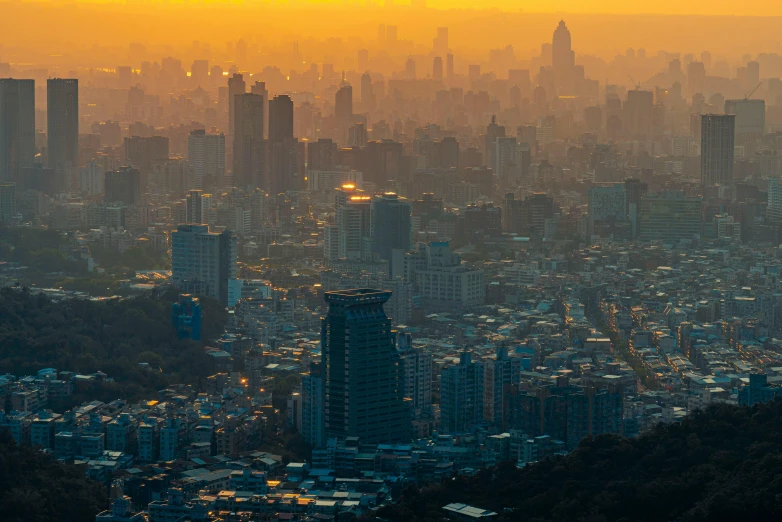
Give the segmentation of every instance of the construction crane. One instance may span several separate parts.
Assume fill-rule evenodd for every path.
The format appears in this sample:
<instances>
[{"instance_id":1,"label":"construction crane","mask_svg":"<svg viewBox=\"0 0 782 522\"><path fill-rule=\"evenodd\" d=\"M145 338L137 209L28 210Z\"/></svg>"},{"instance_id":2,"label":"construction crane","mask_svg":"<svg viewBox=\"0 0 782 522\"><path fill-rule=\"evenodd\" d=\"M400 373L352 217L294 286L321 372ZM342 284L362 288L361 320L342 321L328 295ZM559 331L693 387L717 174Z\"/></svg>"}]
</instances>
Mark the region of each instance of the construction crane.
<instances>
[{"instance_id":1,"label":"construction crane","mask_svg":"<svg viewBox=\"0 0 782 522\"><path fill-rule=\"evenodd\" d=\"M745 95L744 99L747 100L754 94L763 82L761 81L749 94Z\"/></svg>"},{"instance_id":2,"label":"construction crane","mask_svg":"<svg viewBox=\"0 0 782 522\"><path fill-rule=\"evenodd\" d=\"M631 75L628 74L628 78L629 78L636 89L637 90L641 90L641 84L640 82L636 82Z\"/></svg>"}]
</instances>

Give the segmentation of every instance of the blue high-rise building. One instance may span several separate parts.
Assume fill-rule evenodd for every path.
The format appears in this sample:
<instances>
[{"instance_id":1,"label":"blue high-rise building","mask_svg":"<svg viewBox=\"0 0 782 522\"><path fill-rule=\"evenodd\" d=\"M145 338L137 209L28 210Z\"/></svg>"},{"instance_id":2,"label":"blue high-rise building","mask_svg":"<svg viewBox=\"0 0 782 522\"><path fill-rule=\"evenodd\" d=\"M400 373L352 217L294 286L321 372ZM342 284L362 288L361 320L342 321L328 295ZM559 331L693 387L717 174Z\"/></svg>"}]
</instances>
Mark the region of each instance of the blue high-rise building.
<instances>
[{"instance_id":1,"label":"blue high-rise building","mask_svg":"<svg viewBox=\"0 0 782 522\"><path fill-rule=\"evenodd\" d=\"M201 307L199 299L186 294L180 297L180 301L172 304L172 315L171 319L172 325L176 330L179 338L189 338L197 341L201 341Z\"/></svg>"}]
</instances>

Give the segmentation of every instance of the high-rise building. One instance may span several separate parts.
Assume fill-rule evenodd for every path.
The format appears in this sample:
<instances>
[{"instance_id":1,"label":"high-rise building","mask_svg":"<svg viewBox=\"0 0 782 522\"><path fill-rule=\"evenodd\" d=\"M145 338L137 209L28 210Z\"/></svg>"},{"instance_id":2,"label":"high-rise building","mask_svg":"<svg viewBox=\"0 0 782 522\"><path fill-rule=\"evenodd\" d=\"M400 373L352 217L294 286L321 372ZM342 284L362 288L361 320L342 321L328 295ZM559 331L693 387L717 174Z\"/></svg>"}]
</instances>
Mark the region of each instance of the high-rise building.
<instances>
[{"instance_id":1,"label":"high-rise building","mask_svg":"<svg viewBox=\"0 0 782 522\"><path fill-rule=\"evenodd\" d=\"M564 21L560 20L558 26L554 32L552 42L552 63L553 67L556 72L566 72L572 69L575 65L575 55L572 49L571 39L571 35Z\"/></svg>"},{"instance_id":2,"label":"high-rise building","mask_svg":"<svg viewBox=\"0 0 782 522\"><path fill-rule=\"evenodd\" d=\"M486 161L486 166L493 168L496 163L496 139L507 136L505 127L496 123L496 116L492 115L490 124L487 127L485 138L484 151L484 157Z\"/></svg>"},{"instance_id":3,"label":"high-rise building","mask_svg":"<svg viewBox=\"0 0 782 522\"><path fill-rule=\"evenodd\" d=\"M169 158L169 138L161 136L139 137L141 136L131 136L124 139L125 157L128 163L132 166L138 169L141 177L141 189L143 193L147 188L150 176L155 168L165 164Z\"/></svg>"},{"instance_id":4,"label":"high-rise building","mask_svg":"<svg viewBox=\"0 0 782 522\"><path fill-rule=\"evenodd\" d=\"M104 201L107 203L120 203L127 206L134 205L140 201L141 197L141 178L139 170L131 167L125 166L115 170L105 172L104 191Z\"/></svg>"},{"instance_id":5,"label":"high-rise building","mask_svg":"<svg viewBox=\"0 0 782 522\"><path fill-rule=\"evenodd\" d=\"M590 238L596 231L595 223L608 222L614 223L626 221L627 215L627 208L625 187L621 184L616 184L612 186L602 186L590 188L588 195L588 215L587 234Z\"/></svg>"},{"instance_id":6,"label":"high-rise building","mask_svg":"<svg viewBox=\"0 0 782 522\"><path fill-rule=\"evenodd\" d=\"M35 155L35 89L34 80L0 79L0 182L7 181L21 182L21 169L32 167Z\"/></svg>"},{"instance_id":7,"label":"high-rise building","mask_svg":"<svg viewBox=\"0 0 782 522\"><path fill-rule=\"evenodd\" d=\"M185 221L186 224L207 224L209 220L209 212L211 208L211 194L203 194L201 190L194 189L189 191L186 196Z\"/></svg>"},{"instance_id":8,"label":"high-rise building","mask_svg":"<svg viewBox=\"0 0 782 522\"><path fill-rule=\"evenodd\" d=\"M246 83L243 78L243 74L234 73L228 80L228 132L233 133L234 124L233 120L234 116L234 108L235 96L245 94L246 90Z\"/></svg>"},{"instance_id":9,"label":"high-rise building","mask_svg":"<svg viewBox=\"0 0 782 522\"><path fill-rule=\"evenodd\" d=\"M289 96L285 95L280 95L273 98L269 103L269 139L270 143L281 143L286 139L293 139L294 135L293 130L293 113L294 111L293 102Z\"/></svg>"},{"instance_id":10,"label":"high-rise building","mask_svg":"<svg viewBox=\"0 0 782 522\"><path fill-rule=\"evenodd\" d=\"M504 344L496 348L495 357L488 359L484 362L483 405L483 419L497 428L505 430L504 419L505 401L509 388L519 384L521 368L521 359L516 357L510 357L506 346Z\"/></svg>"},{"instance_id":11,"label":"high-rise building","mask_svg":"<svg viewBox=\"0 0 782 522\"><path fill-rule=\"evenodd\" d=\"M701 182L704 187L709 187L717 184L729 187L733 185L733 179L734 146L735 140L735 115L722 115L706 114L701 117Z\"/></svg>"},{"instance_id":12,"label":"high-rise building","mask_svg":"<svg viewBox=\"0 0 782 522\"><path fill-rule=\"evenodd\" d=\"M440 55L447 54L449 50L449 29L446 27L437 27L437 34L433 42L433 50L435 53Z\"/></svg>"},{"instance_id":13,"label":"high-rise building","mask_svg":"<svg viewBox=\"0 0 782 522\"><path fill-rule=\"evenodd\" d=\"M221 133L215 134L207 134L205 130L193 130L188 137L188 149L187 160L194 168L196 188L203 188L205 178L215 184L219 184L225 174L225 135Z\"/></svg>"},{"instance_id":14,"label":"high-rise building","mask_svg":"<svg viewBox=\"0 0 782 522\"><path fill-rule=\"evenodd\" d=\"M309 372L301 375L302 419L301 435L308 444L314 448L322 447L325 443L325 421L324 417L325 403L325 383L323 377L322 365L311 361Z\"/></svg>"},{"instance_id":15,"label":"high-rise building","mask_svg":"<svg viewBox=\"0 0 782 522\"><path fill-rule=\"evenodd\" d=\"M641 198L638 215L639 237L643 241L656 240L671 242L677 242L681 240L691 240L700 236L702 232L702 197L687 197L677 192L658 195L648 195Z\"/></svg>"},{"instance_id":16,"label":"high-rise building","mask_svg":"<svg viewBox=\"0 0 782 522\"><path fill-rule=\"evenodd\" d=\"M410 437L411 417L404 400L402 367L396 349L390 320L382 307L391 296L391 292L367 289L328 292L324 295L329 308L322 321L321 338L323 371L325 375L325 436L341 439L358 436L363 443L383 443L406 442Z\"/></svg>"},{"instance_id":17,"label":"high-rise building","mask_svg":"<svg viewBox=\"0 0 782 522\"><path fill-rule=\"evenodd\" d=\"M16 185L12 182L4 182L0 181L0 222L8 221L16 215Z\"/></svg>"},{"instance_id":18,"label":"high-rise building","mask_svg":"<svg viewBox=\"0 0 782 522\"><path fill-rule=\"evenodd\" d=\"M372 214L372 197L362 191L355 189L355 185L351 184L335 190L335 199L336 231L338 244L337 251L337 258L330 261L341 258L345 258L353 260L366 259L370 256L372 244L371 232Z\"/></svg>"},{"instance_id":19,"label":"high-rise building","mask_svg":"<svg viewBox=\"0 0 782 522\"><path fill-rule=\"evenodd\" d=\"M381 259L390 260L392 250L399 249L407 251L411 248L412 234L412 207L408 200L400 197L394 193L385 193L372 199L372 212L371 219L373 250Z\"/></svg>"},{"instance_id":20,"label":"high-rise building","mask_svg":"<svg viewBox=\"0 0 782 522\"><path fill-rule=\"evenodd\" d=\"M449 81L453 79L454 73L454 55L450 53L446 55L446 77Z\"/></svg>"},{"instance_id":21,"label":"high-rise building","mask_svg":"<svg viewBox=\"0 0 782 522\"><path fill-rule=\"evenodd\" d=\"M624 121L626 133L633 139L640 140L647 140L652 138L653 114L654 105L653 100L653 92L636 89L628 91L627 101L624 108Z\"/></svg>"},{"instance_id":22,"label":"high-rise building","mask_svg":"<svg viewBox=\"0 0 782 522\"><path fill-rule=\"evenodd\" d=\"M777 224L782 224L782 181L779 177L768 178L768 205L766 214L770 222Z\"/></svg>"},{"instance_id":23,"label":"high-rise building","mask_svg":"<svg viewBox=\"0 0 782 522\"><path fill-rule=\"evenodd\" d=\"M263 138L264 134L264 98L259 94L245 93L234 97L233 134L233 174L236 185L246 190L251 190L257 187L267 188L266 171L266 143Z\"/></svg>"},{"instance_id":24,"label":"high-rise building","mask_svg":"<svg viewBox=\"0 0 782 522\"><path fill-rule=\"evenodd\" d=\"M384 186L391 180L399 179L403 172L403 144L389 139L384 139L380 141L371 141L367 143L365 154L366 162L367 166L365 180L375 183L379 186Z\"/></svg>"},{"instance_id":25,"label":"high-rise building","mask_svg":"<svg viewBox=\"0 0 782 522\"><path fill-rule=\"evenodd\" d=\"M324 171L333 170L337 164L337 156L338 148L336 143L330 139L321 138L316 141L307 144L307 171Z\"/></svg>"},{"instance_id":26,"label":"high-rise building","mask_svg":"<svg viewBox=\"0 0 782 522\"><path fill-rule=\"evenodd\" d=\"M47 79L47 153L48 167L56 170L58 182L58 189L62 191L68 191L77 187L77 170L79 166L79 146L78 142L79 130L79 114L78 79Z\"/></svg>"},{"instance_id":27,"label":"high-rise building","mask_svg":"<svg viewBox=\"0 0 782 522\"><path fill-rule=\"evenodd\" d=\"M348 130L353 122L353 99L352 86L343 79L342 83L335 96L335 122L339 142L344 146L348 140Z\"/></svg>"},{"instance_id":28,"label":"high-rise building","mask_svg":"<svg viewBox=\"0 0 782 522\"><path fill-rule=\"evenodd\" d=\"M97 160L90 160L86 165L80 168L80 175L79 184L81 193L88 196L92 196L103 195L105 188L105 168Z\"/></svg>"},{"instance_id":29,"label":"high-rise building","mask_svg":"<svg viewBox=\"0 0 782 522\"><path fill-rule=\"evenodd\" d=\"M216 300L224 306L232 306L238 297L235 286L237 273L236 258L237 254L236 238L232 232L212 233L206 225L182 224L172 235L172 279L174 286L187 293L209 297Z\"/></svg>"},{"instance_id":30,"label":"high-rise building","mask_svg":"<svg viewBox=\"0 0 782 522\"><path fill-rule=\"evenodd\" d=\"M432 402L433 354L428 349L413 346L410 333L398 333L397 338L397 350L402 361L403 373L403 383L404 397L409 400L414 422L419 421L425 421L431 419L433 413Z\"/></svg>"},{"instance_id":31,"label":"high-rise building","mask_svg":"<svg viewBox=\"0 0 782 522\"><path fill-rule=\"evenodd\" d=\"M443 80L443 62L442 57L436 56L433 60L433 69L432 78L438 82Z\"/></svg>"},{"instance_id":32,"label":"high-rise building","mask_svg":"<svg viewBox=\"0 0 782 522\"><path fill-rule=\"evenodd\" d=\"M362 110L367 111L374 110L376 101L371 75L366 71L361 78L361 102Z\"/></svg>"},{"instance_id":33,"label":"high-rise building","mask_svg":"<svg viewBox=\"0 0 782 522\"><path fill-rule=\"evenodd\" d=\"M471 432L484 418L484 364L472 360L472 354L466 351L460 353L459 363L445 368L441 371L440 384L440 424L441 432L446 434Z\"/></svg>"},{"instance_id":34,"label":"high-rise building","mask_svg":"<svg viewBox=\"0 0 782 522\"><path fill-rule=\"evenodd\" d=\"M742 153L742 158L747 159L754 157L758 143L765 133L765 101L760 99L740 99L738 100L726 100L724 111L726 115L735 115L734 132L734 146Z\"/></svg>"}]
</instances>

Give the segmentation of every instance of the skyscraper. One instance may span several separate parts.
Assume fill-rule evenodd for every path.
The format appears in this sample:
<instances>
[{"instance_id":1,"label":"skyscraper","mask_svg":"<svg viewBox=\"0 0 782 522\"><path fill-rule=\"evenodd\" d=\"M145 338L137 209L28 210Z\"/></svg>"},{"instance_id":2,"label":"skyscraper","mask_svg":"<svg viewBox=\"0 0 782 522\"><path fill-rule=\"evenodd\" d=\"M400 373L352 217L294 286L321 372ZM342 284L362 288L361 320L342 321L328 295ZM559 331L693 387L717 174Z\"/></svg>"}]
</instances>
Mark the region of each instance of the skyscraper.
<instances>
[{"instance_id":1,"label":"skyscraper","mask_svg":"<svg viewBox=\"0 0 782 522\"><path fill-rule=\"evenodd\" d=\"M404 198L400 198L396 193L384 193L383 195L375 197L372 202L372 230L373 250L381 259L390 260L392 249L409 250L411 246L412 232L412 205Z\"/></svg>"},{"instance_id":2,"label":"skyscraper","mask_svg":"<svg viewBox=\"0 0 782 522\"><path fill-rule=\"evenodd\" d=\"M234 100L233 159L233 177L236 185L247 190L251 190L257 187L266 188L266 143L263 138L264 132L264 97L257 94L246 93L236 96Z\"/></svg>"},{"instance_id":3,"label":"skyscraper","mask_svg":"<svg viewBox=\"0 0 782 522\"><path fill-rule=\"evenodd\" d=\"M367 111L374 110L376 101L371 75L366 71L361 78L361 100L362 110Z\"/></svg>"},{"instance_id":4,"label":"skyscraper","mask_svg":"<svg viewBox=\"0 0 782 522\"><path fill-rule=\"evenodd\" d=\"M735 115L734 144L742 152L744 160L754 157L757 143L763 136L765 132L765 111L766 113L765 101L760 99L740 99L738 100L726 100L724 113L730 115Z\"/></svg>"},{"instance_id":5,"label":"skyscraper","mask_svg":"<svg viewBox=\"0 0 782 522\"><path fill-rule=\"evenodd\" d=\"M215 134L207 134L205 130L193 130L188 137L188 151L187 158L189 163L194 166L195 178L195 184L197 188L202 188L204 183L205 178L213 183L219 183L225 174L225 135L221 133Z\"/></svg>"},{"instance_id":6,"label":"skyscraper","mask_svg":"<svg viewBox=\"0 0 782 522\"><path fill-rule=\"evenodd\" d=\"M139 170L134 168L125 166L113 171L105 171L104 194L104 201L107 203L119 203L130 206L139 202L141 195L141 183Z\"/></svg>"},{"instance_id":7,"label":"skyscraper","mask_svg":"<svg viewBox=\"0 0 782 522\"><path fill-rule=\"evenodd\" d=\"M443 62L442 57L436 56L433 60L433 69L432 78L436 81L443 81Z\"/></svg>"},{"instance_id":8,"label":"skyscraper","mask_svg":"<svg viewBox=\"0 0 782 522\"><path fill-rule=\"evenodd\" d=\"M21 182L21 169L32 167L35 155L35 91L34 80L0 79L0 182L7 181Z\"/></svg>"},{"instance_id":9,"label":"skyscraper","mask_svg":"<svg viewBox=\"0 0 782 522\"><path fill-rule=\"evenodd\" d=\"M234 124L233 124L235 96L245 94L246 90L246 84L243 78L243 75L235 73L228 80L228 101L229 105L228 110L228 133L233 132Z\"/></svg>"},{"instance_id":10,"label":"skyscraper","mask_svg":"<svg viewBox=\"0 0 782 522\"><path fill-rule=\"evenodd\" d=\"M733 182L734 143L735 115L722 115L706 114L701 117L701 182L704 187L716 185L731 186Z\"/></svg>"},{"instance_id":11,"label":"skyscraper","mask_svg":"<svg viewBox=\"0 0 782 522\"><path fill-rule=\"evenodd\" d=\"M236 237L228 230L221 233L211 233L206 225L185 224L178 227L177 231L172 233L172 279L174 286L185 292L212 298L224 306L232 306L238 297L235 292L234 283L237 274L236 257Z\"/></svg>"},{"instance_id":12,"label":"skyscraper","mask_svg":"<svg viewBox=\"0 0 782 522\"><path fill-rule=\"evenodd\" d=\"M595 234L595 224L602 222L609 222L613 223L625 221L627 216L626 194L624 185L620 184L612 186L603 186L590 188L588 194L588 216L587 235L589 237Z\"/></svg>"},{"instance_id":13,"label":"skyscraper","mask_svg":"<svg viewBox=\"0 0 782 522\"><path fill-rule=\"evenodd\" d=\"M566 72L573 68L575 64L575 56L571 44L571 35L564 21L561 20L553 34L552 47L552 63L553 67L556 72Z\"/></svg>"},{"instance_id":14,"label":"skyscraper","mask_svg":"<svg viewBox=\"0 0 782 522\"><path fill-rule=\"evenodd\" d=\"M441 371L440 400L440 425L442 433L460 433L472 431L478 423L483 422L484 390L484 364L472 361L472 354L466 351L460 353L460 363L445 368Z\"/></svg>"},{"instance_id":15,"label":"skyscraper","mask_svg":"<svg viewBox=\"0 0 782 522\"><path fill-rule=\"evenodd\" d=\"M519 384L521 368L521 359L516 357L510 357L506 346L504 344L496 348L495 357L486 361L484 367L483 419L498 428L504 429L504 413L507 390L505 389Z\"/></svg>"},{"instance_id":16,"label":"skyscraper","mask_svg":"<svg viewBox=\"0 0 782 522\"><path fill-rule=\"evenodd\" d=\"M208 224L209 212L211 205L211 194L203 194L201 190L194 189L189 191L186 196L185 221L186 224Z\"/></svg>"},{"instance_id":17,"label":"skyscraper","mask_svg":"<svg viewBox=\"0 0 782 522\"><path fill-rule=\"evenodd\" d=\"M293 128L293 114L294 110L293 103L290 97L286 95L281 95L273 98L269 103L269 142L273 144L278 143L282 143L286 138L291 139L294 137Z\"/></svg>"},{"instance_id":18,"label":"skyscraper","mask_svg":"<svg viewBox=\"0 0 782 522\"><path fill-rule=\"evenodd\" d=\"M47 79L47 143L48 166L56 171L58 186L59 191L67 191L77 187L78 151L79 119L78 96L78 79Z\"/></svg>"},{"instance_id":19,"label":"skyscraper","mask_svg":"<svg viewBox=\"0 0 782 522\"><path fill-rule=\"evenodd\" d=\"M338 135L339 141L343 146L347 143L347 138L348 130L353 122L353 97L352 86L346 82L343 75L343 81L335 96L335 122Z\"/></svg>"},{"instance_id":20,"label":"skyscraper","mask_svg":"<svg viewBox=\"0 0 782 522\"><path fill-rule=\"evenodd\" d=\"M454 55L450 52L446 57L446 77L449 81L453 79L454 73Z\"/></svg>"},{"instance_id":21,"label":"skyscraper","mask_svg":"<svg viewBox=\"0 0 782 522\"><path fill-rule=\"evenodd\" d=\"M654 105L653 100L653 92L635 89L628 91L627 101L624 108L625 115L624 120L626 133L633 139L644 140L652 138L653 112Z\"/></svg>"},{"instance_id":22,"label":"skyscraper","mask_svg":"<svg viewBox=\"0 0 782 522\"><path fill-rule=\"evenodd\" d=\"M311 362L309 372L302 375L302 392L302 423L301 434L305 441L311 446L315 448L322 447L325 443L324 430L324 397L325 393L322 367L320 363Z\"/></svg>"},{"instance_id":23,"label":"skyscraper","mask_svg":"<svg viewBox=\"0 0 782 522\"><path fill-rule=\"evenodd\" d=\"M321 336L322 356L322 370L325 375L325 436L339 438L358 437L365 443L383 443L406 442L410 436L410 413L404 401L402 368L396 349L390 320L382 307L391 297L391 292L369 289L326 292L325 299L329 307L328 312L322 320Z\"/></svg>"}]
</instances>

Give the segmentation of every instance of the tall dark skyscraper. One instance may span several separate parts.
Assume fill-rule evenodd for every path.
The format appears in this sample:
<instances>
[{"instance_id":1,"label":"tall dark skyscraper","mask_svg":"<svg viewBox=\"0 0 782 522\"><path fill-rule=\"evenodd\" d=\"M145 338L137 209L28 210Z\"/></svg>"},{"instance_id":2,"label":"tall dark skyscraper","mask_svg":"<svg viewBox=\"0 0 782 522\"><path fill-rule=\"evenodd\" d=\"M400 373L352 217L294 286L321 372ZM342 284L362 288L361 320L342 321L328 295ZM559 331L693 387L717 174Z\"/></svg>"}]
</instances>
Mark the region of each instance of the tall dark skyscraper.
<instances>
[{"instance_id":1,"label":"tall dark skyscraper","mask_svg":"<svg viewBox=\"0 0 782 522\"><path fill-rule=\"evenodd\" d=\"M322 319L321 337L322 345L322 368L325 374L325 436L338 438L357 437L364 443L382 443L405 442L410 438L410 414L404 402L402 366L395 347L395 337L391 330L391 323L382 306L391 298L391 292L367 289L326 292L325 298L329 308L327 315Z\"/></svg>"},{"instance_id":2,"label":"tall dark skyscraper","mask_svg":"<svg viewBox=\"0 0 782 522\"><path fill-rule=\"evenodd\" d=\"M378 254L381 259L390 259L392 250L398 249L407 251L411 249L412 223L412 207L408 200L393 193L386 193L375 198L372 203L372 227L373 251Z\"/></svg>"},{"instance_id":3,"label":"tall dark skyscraper","mask_svg":"<svg viewBox=\"0 0 782 522\"><path fill-rule=\"evenodd\" d=\"M271 100L269 104L269 144L270 164L267 189L270 194L277 194L290 190L302 189L304 182L304 172L305 156L304 143L300 143L294 136L293 127L293 103L290 97L286 95L280 95Z\"/></svg>"},{"instance_id":4,"label":"tall dark skyscraper","mask_svg":"<svg viewBox=\"0 0 782 522\"><path fill-rule=\"evenodd\" d=\"M234 123L233 136L233 171L234 181L237 186L249 190L259 187L266 189L266 143L263 138L264 134L264 97L258 94L245 93L234 97L234 114L232 119Z\"/></svg>"},{"instance_id":5,"label":"tall dark skyscraper","mask_svg":"<svg viewBox=\"0 0 782 522\"><path fill-rule=\"evenodd\" d=\"M48 143L47 147L48 167L56 170L58 190L67 191L75 187L77 182L78 157L79 149L78 137L79 133L78 80L74 79L56 79L47 79L47 133Z\"/></svg>"},{"instance_id":6,"label":"tall dark skyscraper","mask_svg":"<svg viewBox=\"0 0 782 522\"><path fill-rule=\"evenodd\" d=\"M371 76L367 71L362 75L361 82L361 100L362 110L367 111L375 109L376 100Z\"/></svg>"},{"instance_id":7,"label":"tall dark skyscraper","mask_svg":"<svg viewBox=\"0 0 782 522\"><path fill-rule=\"evenodd\" d=\"M556 72L562 72L567 71L573 68L575 64L575 56L572 50L571 39L571 35L564 21L562 19L554 33L552 43L552 63L553 67Z\"/></svg>"},{"instance_id":8,"label":"tall dark skyscraper","mask_svg":"<svg viewBox=\"0 0 782 522\"><path fill-rule=\"evenodd\" d=\"M343 78L342 83L335 96L335 121L339 144L343 145L347 145L348 131L353 122L353 93L352 86Z\"/></svg>"},{"instance_id":9,"label":"tall dark skyscraper","mask_svg":"<svg viewBox=\"0 0 782 522\"><path fill-rule=\"evenodd\" d=\"M290 97L286 95L281 95L273 98L269 103L269 139L270 143L278 143L283 142L286 138L293 139L293 112L294 110L293 103Z\"/></svg>"},{"instance_id":10,"label":"tall dark skyscraper","mask_svg":"<svg viewBox=\"0 0 782 522\"><path fill-rule=\"evenodd\" d=\"M716 184L727 186L732 186L733 178L735 115L721 115L707 114L702 116L701 125L701 182L704 187L712 186Z\"/></svg>"},{"instance_id":11,"label":"tall dark skyscraper","mask_svg":"<svg viewBox=\"0 0 782 522\"><path fill-rule=\"evenodd\" d=\"M231 78L228 79L228 102L229 100L228 115L229 119L228 124L228 133L233 132L234 124L233 126L234 106L235 96L245 94L246 90L246 83L243 78L243 74L233 74Z\"/></svg>"},{"instance_id":12,"label":"tall dark skyscraper","mask_svg":"<svg viewBox=\"0 0 782 522\"><path fill-rule=\"evenodd\" d=\"M35 93L34 80L0 79L0 182L12 181L17 182L21 181L21 169L32 167L35 154Z\"/></svg>"}]
</instances>

